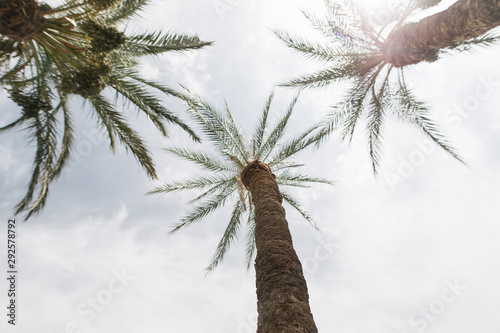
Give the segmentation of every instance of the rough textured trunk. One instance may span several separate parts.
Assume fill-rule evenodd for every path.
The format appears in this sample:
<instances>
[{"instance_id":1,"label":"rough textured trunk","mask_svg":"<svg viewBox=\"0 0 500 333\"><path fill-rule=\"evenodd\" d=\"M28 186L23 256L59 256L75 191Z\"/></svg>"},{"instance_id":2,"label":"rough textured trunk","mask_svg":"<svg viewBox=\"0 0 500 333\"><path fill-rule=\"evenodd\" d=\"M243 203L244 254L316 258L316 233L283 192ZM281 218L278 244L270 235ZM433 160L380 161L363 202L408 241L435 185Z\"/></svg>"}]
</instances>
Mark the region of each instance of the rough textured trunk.
<instances>
[{"instance_id":1,"label":"rough textured trunk","mask_svg":"<svg viewBox=\"0 0 500 333\"><path fill-rule=\"evenodd\" d=\"M42 31L45 24L44 17L44 11L35 0L0 0L0 34L1 34L13 40L22 41L32 38Z\"/></svg>"},{"instance_id":2,"label":"rough textured trunk","mask_svg":"<svg viewBox=\"0 0 500 333\"><path fill-rule=\"evenodd\" d=\"M257 161L248 165L242 172L242 181L251 193L255 210L255 234L257 253L255 262L257 295L258 321L257 333L264 333L297 332L308 333L318 332L309 306L309 295L301 264L293 247L292 240L287 223L280 193L274 176L268 166Z\"/></svg>"},{"instance_id":3,"label":"rough textured trunk","mask_svg":"<svg viewBox=\"0 0 500 333\"><path fill-rule=\"evenodd\" d=\"M393 31L386 39L383 52L385 60L397 67L413 64L423 61L435 59L439 49L480 36L500 25L500 0L459 0L446 10L423 19L416 23L409 23Z\"/></svg>"}]
</instances>

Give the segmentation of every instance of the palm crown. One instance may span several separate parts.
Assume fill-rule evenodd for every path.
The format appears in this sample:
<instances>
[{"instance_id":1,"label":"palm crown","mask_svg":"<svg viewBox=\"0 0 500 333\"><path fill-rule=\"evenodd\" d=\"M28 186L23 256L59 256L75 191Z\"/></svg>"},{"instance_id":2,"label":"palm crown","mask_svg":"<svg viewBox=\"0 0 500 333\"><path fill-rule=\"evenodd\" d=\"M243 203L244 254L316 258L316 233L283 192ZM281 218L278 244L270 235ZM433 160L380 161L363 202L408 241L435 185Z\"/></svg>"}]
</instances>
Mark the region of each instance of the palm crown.
<instances>
[{"instance_id":1,"label":"palm crown","mask_svg":"<svg viewBox=\"0 0 500 333\"><path fill-rule=\"evenodd\" d=\"M201 167L207 173L188 180L168 183L156 188L152 193L165 193L183 190L201 190L200 194L190 201L195 207L176 224L171 232L175 232L201 219L218 208L223 207L229 200L233 202L232 214L224 234L220 241L210 264L206 269L207 273L215 269L224 256L242 226L243 215L247 213L246 251L247 266L251 263L255 251L254 218L254 209L250 192L245 189L240 174L247 165L258 160L266 164L276 176L275 180L279 186L282 197L316 228L316 226L311 217L300 205L293 195L286 190L287 186L306 187L311 183L319 183L332 184L328 180L290 171L290 168L302 166L293 162L292 158L298 153L317 141L320 136L314 134L318 126L313 126L284 143L283 138L297 99L293 100L286 112L273 127L269 128L268 117L274 94L271 94L268 99L250 141L245 139L240 128L232 116L227 104L224 111L220 111L194 94L188 103L195 119L210 142L216 148L217 156L211 155L199 150L189 150L182 148L170 148L166 150Z\"/></svg>"},{"instance_id":2,"label":"palm crown","mask_svg":"<svg viewBox=\"0 0 500 333\"><path fill-rule=\"evenodd\" d=\"M123 108L131 106L144 113L152 122L163 136L167 136L166 124L172 123L182 127L197 142L198 136L174 114L163 105L158 93L184 98L182 94L168 87L141 77L138 67L140 57L147 55L157 55L169 51L180 51L200 48L212 43L202 41L196 36L179 35L172 32L136 32L131 34L118 29L122 23L135 15L148 4L149 0L122 0L108 1L86 0L70 0L55 8L32 1L24 0L20 2L29 4L32 12L38 10L38 14L32 16L40 18L34 28L19 30L22 17L8 21L4 15L15 15L4 8L0 8L1 22L0 28L5 37L0 37L0 82L9 92L11 99L21 107L22 111L18 119L1 128L0 132L22 124L27 128L36 146L33 172L27 193L16 209L16 213L28 210L27 219L45 205L50 182L59 176L70 156L74 133L69 103L70 97L76 95L87 101L93 115L109 137L110 147L113 151L118 141L134 155L150 177L157 178L151 155L138 133L128 124L124 115L109 98L113 92L116 100L121 99ZM63 130L57 125L61 118Z\"/></svg>"},{"instance_id":3,"label":"palm crown","mask_svg":"<svg viewBox=\"0 0 500 333\"><path fill-rule=\"evenodd\" d=\"M289 46L309 58L320 61L328 66L324 69L286 82L282 86L306 88L319 88L342 82L348 82L350 87L344 100L335 106L322 127L322 135L340 128L342 139L351 140L356 126L363 117L367 119L366 123L370 155L374 172L377 172L381 154L382 126L388 112L400 119L416 126L446 151L459 160L460 158L441 132L430 116L428 107L417 99L405 81L404 66L395 62L389 50L388 37L418 11L436 5L441 1L433 0L413 0L408 2L406 7L401 7L392 17L385 20L377 20L365 13L361 8L350 1L325 0L328 8L327 18L319 18L307 13L304 14L325 39L325 44L312 42L303 38L292 36L282 31L276 31L277 36ZM431 62L436 60L439 54L453 49L468 50L475 45L489 45L499 38L489 35L482 36L455 43L449 46L427 52L423 59Z\"/></svg>"}]
</instances>

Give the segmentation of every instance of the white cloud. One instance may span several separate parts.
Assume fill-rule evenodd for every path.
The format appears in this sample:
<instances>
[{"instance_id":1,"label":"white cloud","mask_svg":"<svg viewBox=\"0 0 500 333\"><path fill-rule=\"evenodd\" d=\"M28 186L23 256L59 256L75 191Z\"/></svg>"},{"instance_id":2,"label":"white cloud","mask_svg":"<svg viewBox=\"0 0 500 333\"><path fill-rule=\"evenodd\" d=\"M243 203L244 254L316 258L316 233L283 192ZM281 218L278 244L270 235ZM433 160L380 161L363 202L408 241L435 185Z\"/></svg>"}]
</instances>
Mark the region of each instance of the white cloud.
<instances>
[{"instance_id":1,"label":"white cloud","mask_svg":"<svg viewBox=\"0 0 500 333\"><path fill-rule=\"evenodd\" d=\"M411 315L430 305L456 277L468 288L430 324L426 332L498 332L500 325L497 320L500 271L498 267L500 227L498 202L500 194L498 135L495 128L499 90L458 125L440 122L472 167L465 167L437 148L392 186L387 185L386 174L397 173L403 159L409 162L423 136L415 130L390 121L386 125L382 166L377 180L373 178L363 130L359 128L350 146L334 138L318 151L304 154L310 173L337 181L335 187L318 186L298 194L323 231L323 235L316 232L296 214L287 212L297 252L308 269L307 277L313 312L320 331L345 333L365 331L417 332L419 327L410 323ZM66 324L74 322L85 332L242 332L255 330L254 314L256 302L253 270L244 271L243 236L217 271L205 279L202 270L208 264L230 214L225 210L173 236L167 233L184 211L190 195L143 196L153 187L130 155L109 153L107 144L94 146L92 152L52 187L48 205L41 215L19 226L20 293L19 326L13 330L2 321L0 327L13 332L32 332L41 328L49 332L64 332ZM279 1L220 1L237 4L220 19L212 1L156 2L145 16L146 26L171 28L197 34L216 43L207 49L145 61L145 72L173 87L180 81L219 106L224 97L245 130L252 129L273 84L318 67L286 49L269 29L276 26L308 34L309 28L298 9L318 10L323 2ZM487 76L497 64L499 46L468 55L448 56L408 75L416 93L431 104L435 118L443 122L443 113L475 92L479 76ZM10 218L9 211L24 193L31 162L20 133L4 134L0 146L3 220ZM162 182L196 175L197 169L186 166L159 148L174 145L193 146L183 132L173 128L167 141L155 135L141 117L136 123L153 147ZM302 93L291 130L319 119L336 100L337 89ZM105 297L115 273L123 270L135 278L121 292L112 294L112 300L88 323L75 311L90 298ZM296 91L278 88L275 111L282 111ZM321 237L331 237L334 251L326 256ZM78 141L85 140L82 126L78 125ZM168 100L180 114L183 106ZM5 248L4 238L0 238L0 248Z\"/></svg>"}]
</instances>

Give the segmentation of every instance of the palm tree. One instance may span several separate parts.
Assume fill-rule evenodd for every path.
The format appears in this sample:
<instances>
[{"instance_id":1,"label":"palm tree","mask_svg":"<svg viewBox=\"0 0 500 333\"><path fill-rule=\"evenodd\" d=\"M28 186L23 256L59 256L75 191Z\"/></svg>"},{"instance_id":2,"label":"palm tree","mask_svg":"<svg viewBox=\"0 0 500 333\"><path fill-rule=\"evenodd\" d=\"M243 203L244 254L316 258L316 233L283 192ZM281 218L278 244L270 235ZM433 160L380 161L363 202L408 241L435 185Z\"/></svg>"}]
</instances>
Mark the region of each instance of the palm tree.
<instances>
[{"instance_id":1,"label":"palm tree","mask_svg":"<svg viewBox=\"0 0 500 333\"><path fill-rule=\"evenodd\" d=\"M26 195L16 207L16 214L27 210L26 219L43 208L47 198L50 183L60 175L71 154L74 133L69 103L71 95L81 97L90 107L92 114L109 137L111 150L115 149L117 141L133 154L151 178L157 178L153 161L150 153L140 136L128 123L125 116L109 98L113 92L115 102L119 97L125 110L131 106L147 116L163 136L167 136L166 123L173 123L184 129L195 141L199 141L198 136L172 112L164 106L158 93L184 98L182 94L173 89L142 77L139 72L139 58L148 55L158 55L165 52L198 49L211 44L193 36L180 35L172 32L141 32L129 33L119 28L148 4L149 0L117 0L111 1L85 0L69 0L55 8L32 1L0 1L0 55L0 82L8 91L12 100L22 108L18 119L1 128L0 132L24 124L37 146L33 171ZM58 121L62 122L62 134L58 125Z\"/></svg>"},{"instance_id":2,"label":"palm tree","mask_svg":"<svg viewBox=\"0 0 500 333\"><path fill-rule=\"evenodd\" d=\"M282 31L276 31L277 35L289 46L307 57L323 62L328 68L285 82L283 86L306 88L318 88L341 82L350 82L350 88L345 99L334 107L323 127L323 132L330 133L341 126L341 138L351 140L357 123L366 113L369 147L373 169L376 174L381 154L382 127L387 111L394 113L397 117L418 127L435 142L454 157L461 160L429 115L429 109L425 104L417 99L405 81L404 67L424 61L431 62L437 60L438 56L451 50L465 51L476 45L486 46L498 41L499 37L486 33L500 24L500 6L497 1L483 0L459 0L446 10L423 19L417 22L408 22L412 15L422 10L438 4L441 0L411 0L391 17L385 20L378 20L364 12L360 7L350 1L325 0L328 8L327 18L318 18L306 13L305 15L313 25L326 39L324 44L309 41L303 38L292 36Z\"/></svg>"},{"instance_id":3,"label":"palm tree","mask_svg":"<svg viewBox=\"0 0 500 333\"><path fill-rule=\"evenodd\" d=\"M385 60L396 67L401 67L436 58L442 48L455 48L475 42L484 42L484 39L477 39L496 27L500 25L500 4L495 0L459 0L446 10L425 18L417 23L400 24L386 37L382 50ZM427 8L438 4L442 0L414 0L407 11L409 12L419 8Z\"/></svg>"},{"instance_id":4,"label":"palm tree","mask_svg":"<svg viewBox=\"0 0 500 333\"><path fill-rule=\"evenodd\" d=\"M224 111L220 111L194 95L189 103L190 109L203 132L215 147L219 157L213 156L198 150L188 150L180 148L171 148L166 150L182 158L195 163L209 173L183 181L168 183L155 189L152 193L164 193L190 189L203 190L200 194L190 202L198 204L174 226L172 233L180 230L203 218L230 200L233 200L232 214L224 234L207 269L207 273L213 271L222 259L239 232L242 225L242 215L247 212L246 258L248 268L257 249L255 264L257 292L258 324L257 332L317 332L309 306L307 285L303 275L301 264L293 247L292 240L282 204L282 200L286 201L315 227L310 215L301 208L297 200L283 187L290 186L306 187L308 183L331 183L327 180L290 171L290 168L299 167L291 159L298 153L314 143L313 135L318 126L313 126L287 142L281 142L297 99L293 100L285 114L272 129L268 130L268 117L273 97L272 93L264 108L262 115L250 142L245 141L241 130L233 118L226 104Z\"/></svg>"}]
</instances>

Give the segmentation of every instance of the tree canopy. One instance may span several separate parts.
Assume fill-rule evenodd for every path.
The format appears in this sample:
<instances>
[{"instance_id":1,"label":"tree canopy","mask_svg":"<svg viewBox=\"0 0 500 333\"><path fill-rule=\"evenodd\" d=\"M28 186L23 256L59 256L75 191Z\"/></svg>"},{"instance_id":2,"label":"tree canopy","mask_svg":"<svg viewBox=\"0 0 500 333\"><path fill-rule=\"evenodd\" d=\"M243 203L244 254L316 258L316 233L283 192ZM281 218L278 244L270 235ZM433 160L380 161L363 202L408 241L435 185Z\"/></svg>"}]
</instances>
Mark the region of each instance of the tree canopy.
<instances>
[{"instance_id":1,"label":"tree canopy","mask_svg":"<svg viewBox=\"0 0 500 333\"><path fill-rule=\"evenodd\" d=\"M129 32L125 24L149 4L149 0L118 0L114 1L70 0L55 8L32 1L22 1L23 9L18 2L2 2L0 8L0 31L3 35L0 39L0 83L21 110L17 119L1 128L0 132L19 126L23 126L36 146L33 171L26 195L16 207L16 214L27 210L27 219L45 205L50 183L59 176L70 157L74 139L72 112L69 102L72 96L80 97L89 104L91 114L108 136L111 150L120 144L133 154L150 177L157 178L156 172L152 157L140 135L127 121L125 111L131 107L145 114L163 136L168 136L167 124L175 124L185 130L197 142L200 138L173 112L164 106L160 96L164 94L184 99L184 95L166 85L141 77L139 59L144 56L161 54L171 51L182 51L198 49L211 44L194 35L186 35L161 31L149 32L141 31ZM37 18L35 26L26 30L26 21L31 16Z\"/></svg>"},{"instance_id":2,"label":"tree canopy","mask_svg":"<svg viewBox=\"0 0 500 333\"><path fill-rule=\"evenodd\" d=\"M272 92L264 106L259 122L250 138L245 137L226 104L223 110L218 109L194 94L190 94L189 108L209 143L215 148L216 154L210 154L200 150L173 147L165 150L201 167L204 173L186 180L165 183L151 192L156 194L174 192L185 190L198 190L202 192L189 202L195 205L173 228L171 232L176 232L200 220L217 209L222 207L228 202L232 202L232 213L224 234L221 239L211 262L207 268L207 272L213 271L224 257L231 244L244 224L243 217L246 213L246 254L247 267L251 264L255 251L254 218L254 209L250 192L246 190L241 179L241 173L246 166L255 161L260 161L266 164L275 175L283 199L301 214L312 226L317 227L309 213L304 210L297 199L287 188L292 187L306 187L314 183L332 184L331 181L292 170L303 165L293 161L296 155L321 138L317 133L318 125L313 125L289 140L284 140L288 124L298 97L294 98L284 115L273 125L269 125L269 115L274 95Z\"/></svg>"},{"instance_id":3,"label":"tree canopy","mask_svg":"<svg viewBox=\"0 0 500 333\"><path fill-rule=\"evenodd\" d=\"M306 57L324 64L325 68L285 82L282 86L304 89L320 88L345 82L350 86L342 101L334 105L322 127L322 135L339 129L342 139L352 140L355 129L361 119L366 119L366 130L373 170L377 172L382 152L383 123L388 115L396 117L404 122L414 125L456 159L461 159L431 116L430 108L415 95L405 78L405 66L423 61L434 62L439 56L452 50L467 51L476 46L488 46L498 41L500 36L482 32L494 28L500 21L488 18L491 26L484 27L483 21L469 19L460 24L446 25L449 20L462 21L460 16L483 17L488 9L488 5L478 5L474 2L459 1L452 7L438 16L432 16L432 20L424 19L416 23L410 22L412 18L423 10L436 5L441 1L412 0L382 20L376 18L373 13L368 13L358 4L353 1L326 0L327 12L323 18L304 12L313 27L322 34L323 39L318 42L291 35L284 31L276 30L277 36L289 46ZM465 23L480 25L482 29L471 27L477 34L461 34L461 30L444 34L443 28L462 29ZM408 42L414 46L419 44L421 48L394 48L411 38L420 42ZM417 54L411 57L414 61L401 62L397 59L412 52ZM439 36L448 40L433 44Z\"/></svg>"}]
</instances>

